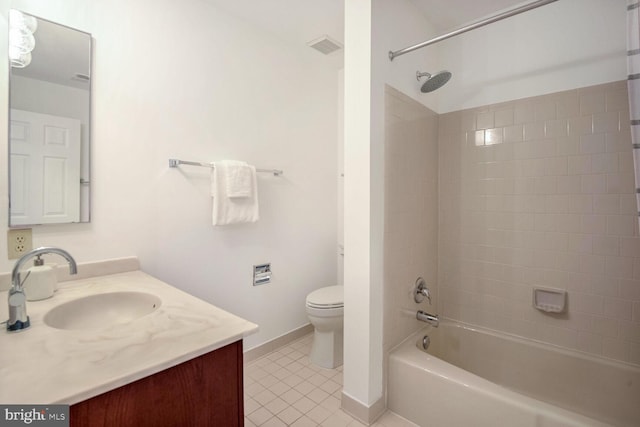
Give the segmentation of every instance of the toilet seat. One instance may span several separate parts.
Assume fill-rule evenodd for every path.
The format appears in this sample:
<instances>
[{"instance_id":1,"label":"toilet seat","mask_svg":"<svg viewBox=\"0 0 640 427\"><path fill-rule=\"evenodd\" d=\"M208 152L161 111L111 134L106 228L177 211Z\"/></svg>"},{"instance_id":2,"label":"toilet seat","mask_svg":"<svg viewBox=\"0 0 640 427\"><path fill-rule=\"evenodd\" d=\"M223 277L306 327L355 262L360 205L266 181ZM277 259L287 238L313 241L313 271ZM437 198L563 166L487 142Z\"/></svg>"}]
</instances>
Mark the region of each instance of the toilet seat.
<instances>
[{"instance_id":1,"label":"toilet seat","mask_svg":"<svg viewBox=\"0 0 640 427\"><path fill-rule=\"evenodd\" d=\"M306 306L315 309L335 309L344 307L344 295L343 286L331 286L327 287L321 288L310 293L306 298Z\"/></svg>"}]
</instances>

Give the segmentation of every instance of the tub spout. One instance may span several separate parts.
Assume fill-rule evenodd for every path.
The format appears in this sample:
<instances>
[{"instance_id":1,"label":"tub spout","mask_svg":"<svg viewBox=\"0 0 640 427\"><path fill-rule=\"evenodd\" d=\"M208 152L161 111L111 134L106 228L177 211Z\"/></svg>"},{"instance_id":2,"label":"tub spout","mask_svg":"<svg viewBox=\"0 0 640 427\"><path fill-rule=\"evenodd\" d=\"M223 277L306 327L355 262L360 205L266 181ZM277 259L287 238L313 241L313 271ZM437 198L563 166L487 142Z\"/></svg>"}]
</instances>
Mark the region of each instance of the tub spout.
<instances>
[{"instance_id":1,"label":"tub spout","mask_svg":"<svg viewBox=\"0 0 640 427\"><path fill-rule=\"evenodd\" d=\"M428 323L434 327L438 327L439 323L439 319L438 315L433 315L428 313L421 310L418 310L416 316L417 320L419 320Z\"/></svg>"}]
</instances>

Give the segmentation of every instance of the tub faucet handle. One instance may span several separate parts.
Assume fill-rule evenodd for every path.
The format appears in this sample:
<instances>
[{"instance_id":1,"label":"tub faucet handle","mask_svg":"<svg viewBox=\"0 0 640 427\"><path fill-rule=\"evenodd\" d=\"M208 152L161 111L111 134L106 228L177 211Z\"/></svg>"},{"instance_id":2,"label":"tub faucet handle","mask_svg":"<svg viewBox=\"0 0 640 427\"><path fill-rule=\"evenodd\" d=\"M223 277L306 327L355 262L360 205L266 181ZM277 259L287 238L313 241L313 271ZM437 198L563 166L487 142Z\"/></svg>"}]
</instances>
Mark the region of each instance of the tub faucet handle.
<instances>
[{"instance_id":1,"label":"tub faucet handle","mask_svg":"<svg viewBox=\"0 0 640 427\"><path fill-rule=\"evenodd\" d=\"M431 305L431 297L430 292L427 286L425 281L422 277L418 277L416 281L414 292L414 301L417 303L421 303L425 297L427 298L430 305Z\"/></svg>"}]
</instances>

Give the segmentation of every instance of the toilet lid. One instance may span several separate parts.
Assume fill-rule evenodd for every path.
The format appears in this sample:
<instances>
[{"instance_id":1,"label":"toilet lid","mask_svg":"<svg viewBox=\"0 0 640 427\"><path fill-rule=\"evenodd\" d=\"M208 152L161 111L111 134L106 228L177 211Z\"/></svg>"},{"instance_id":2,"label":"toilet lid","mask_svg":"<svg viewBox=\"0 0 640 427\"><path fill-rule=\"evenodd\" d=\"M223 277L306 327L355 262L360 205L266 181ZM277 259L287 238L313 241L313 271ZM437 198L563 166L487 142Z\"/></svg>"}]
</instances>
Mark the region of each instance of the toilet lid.
<instances>
[{"instance_id":1,"label":"toilet lid","mask_svg":"<svg viewBox=\"0 0 640 427\"><path fill-rule=\"evenodd\" d=\"M307 296L306 301L307 306L314 308L326 309L333 308L339 308L344 306L344 295L343 286L331 286L327 287L321 288L312 292Z\"/></svg>"}]
</instances>

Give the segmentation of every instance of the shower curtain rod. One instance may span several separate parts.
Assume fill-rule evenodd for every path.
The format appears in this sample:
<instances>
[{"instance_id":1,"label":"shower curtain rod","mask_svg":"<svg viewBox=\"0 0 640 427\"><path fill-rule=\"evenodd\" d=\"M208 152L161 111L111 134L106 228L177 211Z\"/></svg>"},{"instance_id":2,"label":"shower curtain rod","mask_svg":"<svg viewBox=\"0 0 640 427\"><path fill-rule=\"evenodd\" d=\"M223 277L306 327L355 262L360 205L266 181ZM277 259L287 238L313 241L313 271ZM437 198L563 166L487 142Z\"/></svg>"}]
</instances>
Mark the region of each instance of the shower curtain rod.
<instances>
[{"instance_id":1,"label":"shower curtain rod","mask_svg":"<svg viewBox=\"0 0 640 427\"><path fill-rule=\"evenodd\" d=\"M488 18L468 25L444 34L424 42L396 51L389 51L389 57L390 61L399 56L444 40L504 19L548 4L558 0L539 0L513 9Z\"/></svg>"}]
</instances>

